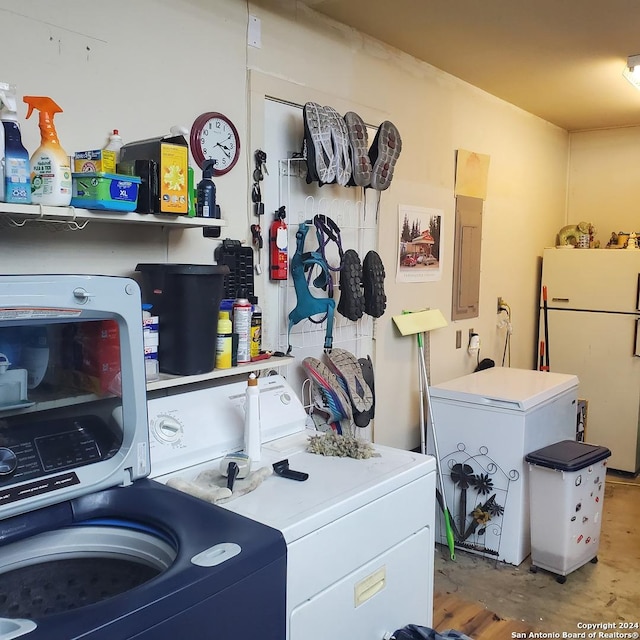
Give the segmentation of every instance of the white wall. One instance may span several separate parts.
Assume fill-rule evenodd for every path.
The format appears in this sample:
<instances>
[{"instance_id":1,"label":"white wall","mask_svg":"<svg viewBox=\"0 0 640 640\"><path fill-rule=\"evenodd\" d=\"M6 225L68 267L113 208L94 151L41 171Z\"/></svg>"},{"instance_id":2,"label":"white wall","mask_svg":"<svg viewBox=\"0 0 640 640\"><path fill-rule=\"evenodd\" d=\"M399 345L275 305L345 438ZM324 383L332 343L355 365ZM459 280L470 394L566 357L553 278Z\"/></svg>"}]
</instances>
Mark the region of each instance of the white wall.
<instances>
[{"instance_id":1,"label":"white wall","mask_svg":"<svg viewBox=\"0 0 640 640\"><path fill-rule=\"evenodd\" d=\"M175 123L189 127L198 114L212 110L224 112L238 127L246 156L229 175L217 179L218 199L228 226L222 235L249 240L249 190L253 151L263 143L262 103L265 93L301 104L315 98L343 111L354 109L371 125L391 118L403 136L403 149L391 188L380 196L379 250L387 269L388 312L377 323L375 349L377 402L375 440L405 448L417 446L417 357L414 339L397 337L390 317L404 310L437 307L450 318L452 270L455 150L461 148L492 156L484 218L479 317L434 332L431 338L431 381L437 382L473 371L476 362L463 349L455 350L455 331L473 328L482 336L482 356L501 362L504 335L496 329L496 299L499 294L510 304L513 314L512 366L533 367L539 257L565 220L568 137L567 133L406 55L319 16L292 0L277 1L277 10L238 0L114 0L107 5L71 0L44 3L33 0L0 0L3 49L13 54L0 56L0 79L16 83L20 94L51 95L65 111L56 118L61 142L68 152L102 146L110 129L118 128L126 141L165 133ZM38 271L40 266L27 251L16 251L17 233L34 239L36 251L57 253L67 270L129 273L142 254L145 259L210 262L216 242L202 238L199 230L172 232L170 241L156 232L92 233L90 251L74 252L84 237L76 234L46 234L23 229L0 234L0 269ZM442 281L422 284L394 284L397 238L397 211L400 204L444 210L444 269ZM262 48L245 46L249 12L261 18ZM25 144L33 151L38 143L36 121L23 122Z\"/></svg>"}]
</instances>

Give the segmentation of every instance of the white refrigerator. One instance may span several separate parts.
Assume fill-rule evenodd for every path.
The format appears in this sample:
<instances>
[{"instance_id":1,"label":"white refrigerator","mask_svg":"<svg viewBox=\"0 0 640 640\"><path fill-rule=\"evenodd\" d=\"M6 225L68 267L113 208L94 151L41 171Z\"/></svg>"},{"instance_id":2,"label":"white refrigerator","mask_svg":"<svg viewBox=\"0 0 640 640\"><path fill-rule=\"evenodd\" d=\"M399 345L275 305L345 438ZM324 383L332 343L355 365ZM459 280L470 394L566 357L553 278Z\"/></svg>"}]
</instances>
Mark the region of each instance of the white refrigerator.
<instances>
[{"instance_id":1,"label":"white refrigerator","mask_svg":"<svg viewBox=\"0 0 640 640\"><path fill-rule=\"evenodd\" d=\"M518 566L531 553L528 469L525 459L526 454L559 441L576 438L577 376L511 368L494 367L430 387L434 420L447 506L453 518L455 547ZM436 542L447 544L442 517L438 511L436 522ZM428 438L428 452L433 453L433 440Z\"/></svg>"},{"instance_id":2,"label":"white refrigerator","mask_svg":"<svg viewBox=\"0 0 640 640\"><path fill-rule=\"evenodd\" d=\"M640 250L612 249L562 249L548 248L543 252L542 285L547 287L548 354L550 371L575 374L580 380L580 397L588 401L585 441L607 447L613 452L608 464L610 468L635 474L640 468L640 341L638 327L640 320ZM540 337L544 340L544 311L541 297Z\"/></svg>"}]
</instances>

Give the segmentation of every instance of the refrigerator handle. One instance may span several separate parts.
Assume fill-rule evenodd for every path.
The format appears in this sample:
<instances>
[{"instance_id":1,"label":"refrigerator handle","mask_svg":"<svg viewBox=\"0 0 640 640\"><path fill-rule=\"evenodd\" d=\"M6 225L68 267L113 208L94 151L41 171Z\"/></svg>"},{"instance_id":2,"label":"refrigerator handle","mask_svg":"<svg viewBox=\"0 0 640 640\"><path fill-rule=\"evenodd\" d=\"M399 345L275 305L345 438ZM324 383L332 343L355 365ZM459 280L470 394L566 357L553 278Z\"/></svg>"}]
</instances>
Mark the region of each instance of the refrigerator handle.
<instances>
[{"instance_id":1,"label":"refrigerator handle","mask_svg":"<svg viewBox=\"0 0 640 640\"><path fill-rule=\"evenodd\" d=\"M640 358L640 318L636 320L635 332L634 345L634 351L633 355Z\"/></svg>"}]
</instances>

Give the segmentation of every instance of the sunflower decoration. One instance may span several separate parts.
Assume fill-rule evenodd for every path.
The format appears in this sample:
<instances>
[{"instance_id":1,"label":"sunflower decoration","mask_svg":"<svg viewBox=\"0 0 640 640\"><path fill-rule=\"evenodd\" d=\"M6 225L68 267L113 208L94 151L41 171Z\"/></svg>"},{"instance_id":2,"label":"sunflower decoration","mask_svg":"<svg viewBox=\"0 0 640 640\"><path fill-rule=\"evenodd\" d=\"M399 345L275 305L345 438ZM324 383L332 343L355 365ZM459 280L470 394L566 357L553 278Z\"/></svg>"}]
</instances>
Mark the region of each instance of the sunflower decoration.
<instances>
[{"instance_id":1,"label":"sunflower decoration","mask_svg":"<svg viewBox=\"0 0 640 640\"><path fill-rule=\"evenodd\" d=\"M468 488L474 485L475 479L474 470L470 465L457 463L451 469L451 481L461 489L459 514L462 521L462 525L461 529L463 529L466 521L467 509L467 502L466 493Z\"/></svg>"},{"instance_id":2,"label":"sunflower decoration","mask_svg":"<svg viewBox=\"0 0 640 640\"><path fill-rule=\"evenodd\" d=\"M471 514L474 520L477 525L485 525L491 520L491 516L489 511L485 510L485 505L479 504L473 511Z\"/></svg>"},{"instance_id":3,"label":"sunflower decoration","mask_svg":"<svg viewBox=\"0 0 640 640\"><path fill-rule=\"evenodd\" d=\"M487 495L493 490L493 482L488 474L479 474L474 476L473 483L475 487L478 494Z\"/></svg>"}]
</instances>

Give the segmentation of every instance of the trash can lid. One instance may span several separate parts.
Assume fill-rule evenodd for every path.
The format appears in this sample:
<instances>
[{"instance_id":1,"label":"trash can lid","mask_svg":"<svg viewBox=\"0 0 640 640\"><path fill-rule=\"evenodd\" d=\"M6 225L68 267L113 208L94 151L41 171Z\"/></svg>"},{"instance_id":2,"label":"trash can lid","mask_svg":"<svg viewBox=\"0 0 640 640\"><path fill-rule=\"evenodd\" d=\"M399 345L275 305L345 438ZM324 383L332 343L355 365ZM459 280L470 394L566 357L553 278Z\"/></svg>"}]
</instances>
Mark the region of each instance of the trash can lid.
<instances>
[{"instance_id":1,"label":"trash can lid","mask_svg":"<svg viewBox=\"0 0 640 640\"><path fill-rule=\"evenodd\" d=\"M608 448L570 440L560 441L525 455L526 462L549 468L565 471L575 471L586 467L611 456L611 452Z\"/></svg>"},{"instance_id":2,"label":"trash can lid","mask_svg":"<svg viewBox=\"0 0 640 640\"><path fill-rule=\"evenodd\" d=\"M160 271L166 274L179 275L228 275L230 272L229 266L225 265L191 264L167 263L139 263L136 267L135 271Z\"/></svg>"}]
</instances>

